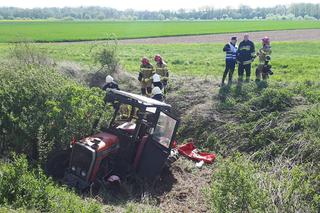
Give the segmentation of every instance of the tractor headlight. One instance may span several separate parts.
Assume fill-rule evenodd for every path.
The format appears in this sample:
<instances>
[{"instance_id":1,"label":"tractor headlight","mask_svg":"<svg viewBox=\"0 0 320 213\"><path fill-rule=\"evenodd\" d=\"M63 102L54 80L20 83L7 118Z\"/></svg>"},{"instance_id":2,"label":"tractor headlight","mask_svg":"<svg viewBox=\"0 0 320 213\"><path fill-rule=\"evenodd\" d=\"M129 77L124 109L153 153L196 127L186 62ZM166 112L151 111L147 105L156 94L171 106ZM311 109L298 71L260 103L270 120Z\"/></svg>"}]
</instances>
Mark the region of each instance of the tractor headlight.
<instances>
[{"instance_id":1,"label":"tractor headlight","mask_svg":"<svg viewBox=\"0 0 320 213\"><path fill-rule=\"evenodd\" d=\"M71 169L73 172L76 171L76 167L74 166L72 166Z\"/></svg>"},{"instance_id":2,"label":"tractor headlight","mask_svg":"<svg viewBox=\"0 0 320 213\"><path fill-rule=\"evenodd\" d=\"M85 171L81 171L81 176L85 177L86 176L86 172Z\"/></svg>"}]
</instances>

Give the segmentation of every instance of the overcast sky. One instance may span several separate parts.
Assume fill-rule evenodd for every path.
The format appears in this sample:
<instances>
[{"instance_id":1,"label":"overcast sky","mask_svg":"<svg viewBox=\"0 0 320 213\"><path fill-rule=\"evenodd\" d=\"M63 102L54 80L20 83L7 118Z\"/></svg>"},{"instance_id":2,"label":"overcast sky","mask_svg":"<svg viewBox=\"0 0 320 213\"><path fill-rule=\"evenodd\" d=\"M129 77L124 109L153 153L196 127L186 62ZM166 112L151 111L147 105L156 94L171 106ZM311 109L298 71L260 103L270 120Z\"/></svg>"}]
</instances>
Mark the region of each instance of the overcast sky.
<instances>
[{"instance_id":1,"label":"overcast sky","mask_svg":"<svg viewBox=\"0 0 320 213\"><path fill-rule=\"evenodd\" d=\"M280 4L285 4L305 2L312 3L320 3L320 0L0 0L0 6L11 6L24 8L45 7L67 7L90 6L99 6L110 7L122 10L126 9L131 8L139 10L155 10L166 9L175 10L181 8L192 9L192 8L196 9L205 6L212 6L216 8L220 8L229 6L233 7L237 7L241 4L249 5L254 8L257 7L269 7L274 6Z\"/></svg>"}]
</instances>

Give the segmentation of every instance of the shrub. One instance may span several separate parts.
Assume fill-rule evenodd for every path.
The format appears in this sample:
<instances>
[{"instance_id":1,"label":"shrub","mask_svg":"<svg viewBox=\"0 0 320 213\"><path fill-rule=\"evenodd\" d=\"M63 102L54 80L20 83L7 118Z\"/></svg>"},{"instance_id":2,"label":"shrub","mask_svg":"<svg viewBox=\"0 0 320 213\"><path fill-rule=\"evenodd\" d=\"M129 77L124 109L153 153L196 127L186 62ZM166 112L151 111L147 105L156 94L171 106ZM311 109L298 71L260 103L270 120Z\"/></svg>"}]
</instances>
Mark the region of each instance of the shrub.
<instances>
[{"instance_id":1,"label":"shrub","mask_svg":"<svg viewBox=\"0 0 320 213\"><path fill-rule=\"evenodd\" d=\"M269 112L277 111L281 111L290 106L291 106L291 103L293 94L287 90L283 89L266 88L261 94L262 95L252 99L250 102L251 105L258 110L263 109Z\"/></svg>"},{"instance_id":2,"label":"shrub","mask_svg":"<svg viewBox=\"0 0 320 213\"><path fill-rule=\"evenodd\" d=\"M319 180L319 174L315 174L317 170L313 166L311 171L309 165L296 165L289 160L282 158L276 160L273 164L260 164L260 172L261 176L260 187L267 191L268 197L271 201L269 206L267 212L316 212L319 207L318 198L319 182L318 180L317 186L314 181L318 179Z\"/></svg>"},{"instance_id":3,"label":"shrub","mask_svg":"<svg viewBox=\"0 0 320 213\"><path fill-rule=\"evenodd\" d=\"M212 182L210 187L207 191L208 199L213 212L317 212L319 198L318 194L319 186L319 176L314 167L307 172L308 166L295 165L288 160L281 158L277 160L273 164L265 163L255 163L244 155L237 154L226 159L220 163L212 177Z\"/></svg>"},{"instance_id":4,"label":"shrub","mask_svg":"<svg viewBox=\"0 0 320 213\"><path fill-rule=\"evenodd\" d=\"M63 187L56 187L53 182L44 175L41 169L32 169L24 156L14 156L12 163L0 163L0 205L16 209L22 208L23 209L34 209L43 212L101 212L101 206L93 200L83 200L74 193Z\"/></svg>"},{"instance_id":5,"label":"shrub","mask_svg":"<svg viewBox=\"0 0 320 213\"><path fill-rule=\"evenodd\" d=\"M22 152L37 158L39 154L45 160L47 153L42 154L37 151L38 146L49 153L51 148L62 148L67 146L72 137L78 138L90 134L92 130L92 123L101 116L107 116L108 112L104 112L103 91L96 89L89 89L65 78L54 70L42 67L25 67L7 66L0 69L0 126L2 151L7 150L14 150L18 152Z\"/></svg>"},{"instance_id":6,"label":"shrub","mask_svg":"<svg viewBox=\"0 0 320 213\"><path fill-rule=\"evenodd\" d=\"M14 63L20 66L26 66L30 67L34 66L39 67L46 67L50 66L55 65L55 62L50 58L49 58L47 53L45 50L41 49L34 44L27 41L22 41L12 45L9 54L10 58L14 61Z\"/></svg>"},{"instance_id":7,"label":"shrub","mask_svg":"<svg viewBox=\"0 0 320 213\"><path fill-rule=\"evenodd\" d=\"M93 58L95 63L99 64L101 67L99 71L103 71L107 74L112 74L118 71L119 65L118 50L118 46L117 41L114 39L109 42L101 43L96 43L98 44L92 46L91 50Z\"/></svg>"},{"instance_id":8,"label":"shrub","mask_svg":"<svg viewBox=\"0 0 320 213\"><path fill-rule=\"evenodd\" d=\"M233 157L229 158L225 160L219 165L212 178L212 183L210 188L208 192L211 208L213 212L264 212L269 204L269 200L267 199L267 195L265 191L260 189L257 174L257 166L244 157L238 154Z\"/></svg>"}]
</instances>

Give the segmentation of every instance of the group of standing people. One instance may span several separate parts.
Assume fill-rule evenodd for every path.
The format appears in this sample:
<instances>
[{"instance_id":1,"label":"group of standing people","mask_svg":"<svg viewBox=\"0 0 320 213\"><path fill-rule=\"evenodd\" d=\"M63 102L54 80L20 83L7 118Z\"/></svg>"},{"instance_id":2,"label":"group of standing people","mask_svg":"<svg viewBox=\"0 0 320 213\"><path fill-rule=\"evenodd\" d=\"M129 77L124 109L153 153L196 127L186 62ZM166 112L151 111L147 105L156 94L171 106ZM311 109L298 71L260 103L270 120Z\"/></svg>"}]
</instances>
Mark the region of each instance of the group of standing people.
<instances>
[{"instance_id":1,"label":"group of standing people","mask_svg":"<svg viewBox=\"0 0 320 213\"><path fill-rule=\"evenodd\" d=\"M249 34L245 34L243 41L240 42L239 47L237 45L237 37L234 36L230 39L232 40L224 46L223 51L226 52L226 65L222 80L221 85L225 84L226 77L228 76L228 84L232 83L233 74L235 70L236 64L238 64L238 82L242 83L244 79L244 73L245 75L245 81L248 82L250 81L251 71L251 65L257 56L259 57L259 64L256 70L256 81L260 81L261 79L266 80L270 74L273 74L271 70L271 65L268 64L271 59L271 52L270 40L267 36L262 39L262 47L256 54L255 50L255 46L253 42L249 38Z\"/></svg>"},{"instance_id":2,"label":"group of standing people","mask_svg":"<svg viewBox=\"0 0 320 213\"><path fill-rule=\"evenodd\" d=\"M262 79L267 80L269 76L273 74L271 70L271 66L269 63L271 59L271 52L270 40L267 36L262 39L262 46L256 54L254 43L249 39L249 35L245 34L243 39L240 43L238 48L237 43L237 37L233 36L230 42L224 46L223 51L226 52L226 65L221 84L223 86L228 75L228 86L232 83L233 74L238 63L238 83L242 83L245 75L245 82L249 82L251 74L251 65L255 58L259 56L259 63L256 69L256 81L258 82ZM138 77L141 87L141 94L143 95L160 101L164 101L164 95L166 94L169 77L169 71L167 65L161 56L158 54L154 56L155 66L151 64L147 57L143 57L141 60L140 69ZM110 75L106 77L106 83L102 90L106 90L108 88L115 89L119 89L117 84Z\"/></svg>"},{"instance_id":3,"label":"group of standing people","mask_svg":"<svg viewBox=\"0 0 320 213\"><path fill-rule=\"evenodd\" d=\"M169 71L167 65L161 56L158 54L153 58L157 65L153 66L147 57L142 57L141 62L140 69L138 77L141 87L141 94L159 101L164 101L164 98L167 91L167 87L169 78ZM114 80L112 76L108 75L106 78L106 82L102 89L104 90L111 89L115 89L119 90L119 86Z\"/></svg>"},{"instance_id":4,"label":"group of standing people","mask_svg":"<svg viewBox=\"0 0 320 213\"><path fill-rule=\"evenodd\" d=\"M143 57L141 60L140 71L138 77L141 87L141 94L145 96L151 97L162 102L167 91L167 87L169 76L169 71L167 65L161 56L161 55L157 54L154 58L155 64L156 62L155 66L152 65L147 57Z\"/></svg>"}]
</instances>

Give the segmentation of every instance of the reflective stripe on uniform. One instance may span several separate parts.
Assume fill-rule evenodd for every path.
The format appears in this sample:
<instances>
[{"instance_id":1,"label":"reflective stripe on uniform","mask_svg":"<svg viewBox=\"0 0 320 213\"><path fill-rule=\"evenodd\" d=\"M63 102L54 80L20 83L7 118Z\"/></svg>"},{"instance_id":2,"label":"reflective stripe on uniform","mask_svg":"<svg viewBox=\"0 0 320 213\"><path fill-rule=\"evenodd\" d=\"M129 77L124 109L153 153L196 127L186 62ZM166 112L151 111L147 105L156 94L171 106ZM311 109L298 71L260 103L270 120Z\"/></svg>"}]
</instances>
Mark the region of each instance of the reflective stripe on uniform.
<instances>
[{"instance_id":1,"label":"reflective stripe on uniform","mask_svg":"<svg viewBox=\"0 0 320 213\"><path fill-rule=\"evenodd\" d=\"M242 64L245 65L253 63L252 62L252 60L246 60L248 61L243 61Z\"/></svg>"}]
</instances>

